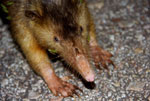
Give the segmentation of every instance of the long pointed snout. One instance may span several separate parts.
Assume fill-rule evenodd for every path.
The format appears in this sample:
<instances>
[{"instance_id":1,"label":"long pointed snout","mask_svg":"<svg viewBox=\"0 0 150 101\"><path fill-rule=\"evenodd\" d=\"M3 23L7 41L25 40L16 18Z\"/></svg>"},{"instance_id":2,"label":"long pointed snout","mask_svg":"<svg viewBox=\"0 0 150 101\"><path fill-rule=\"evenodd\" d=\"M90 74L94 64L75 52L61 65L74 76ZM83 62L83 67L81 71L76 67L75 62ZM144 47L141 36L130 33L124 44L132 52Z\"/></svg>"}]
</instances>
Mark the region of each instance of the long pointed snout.
<instances>
[{"instance_id":1,"label":"long pointed snout","mask_svg":"<svg viewBox=\"0 0 150 101\"><path fill-rule=\"evenodd\" d=\"M86 59L84 55L77 55L76 58L77 69L78 71L85 80L89 82L93 82L95 77L93 69L92 69L90 64L87 59Z\"/></svg>"}]
</instances>

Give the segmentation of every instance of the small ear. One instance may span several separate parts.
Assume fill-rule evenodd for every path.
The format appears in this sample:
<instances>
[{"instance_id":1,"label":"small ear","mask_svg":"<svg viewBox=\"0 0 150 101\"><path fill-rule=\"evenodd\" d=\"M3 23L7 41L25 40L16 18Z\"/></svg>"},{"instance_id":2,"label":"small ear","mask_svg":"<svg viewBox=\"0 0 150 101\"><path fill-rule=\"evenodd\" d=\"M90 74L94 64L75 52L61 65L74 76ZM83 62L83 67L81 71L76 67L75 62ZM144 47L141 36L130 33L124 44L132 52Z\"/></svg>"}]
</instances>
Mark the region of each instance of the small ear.
<instances>
[{"instance_id":1,"label":"small ear","mask_svg":"<svg viewBox=\"0 0 150 101\"><path fill-rule=\"evenodd\" d=\"M32 20L34 20L39 17L36 11L34 11L26 10L25 12L25 16L31 19Z\"/></svg>"}]
</instances>

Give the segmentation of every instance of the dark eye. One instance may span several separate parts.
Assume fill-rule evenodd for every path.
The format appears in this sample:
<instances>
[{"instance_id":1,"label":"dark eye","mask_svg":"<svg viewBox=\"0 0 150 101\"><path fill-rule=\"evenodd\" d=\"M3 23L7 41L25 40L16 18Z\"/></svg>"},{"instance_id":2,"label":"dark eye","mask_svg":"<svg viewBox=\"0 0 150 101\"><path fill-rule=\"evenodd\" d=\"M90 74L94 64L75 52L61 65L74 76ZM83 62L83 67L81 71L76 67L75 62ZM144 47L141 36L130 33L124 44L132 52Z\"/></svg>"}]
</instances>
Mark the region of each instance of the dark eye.
<instances>
[{"instance_id":1,"label":"dark eye","mask_svg":"<svg viewBox=\"0 0 150 101\"><path fill-rule=\"evenodd\" d=\"M83 27L81 25L80 27L80 33L84 32L83 31Z\"/></svg>"},{"instance_id":2,"label":"dark eye","mask_svg":"<svg viewBox=\"0 0 150 101\"><path fill-rule=\"evenodd\" d=\"M35 20L36 17L38 17L36 13L37 12L26 10L25 12L25 16L31 19L31 20Z\"/></svg>"},{"instance_id":3,"label":"dark eye","mask_svg":"<svg viewBox=\"0 0 150 101\"><path fill-rule=\"evenodd\" d=\"M59 42L59 39L56 37L54 37L54 41L57 42Z\"/></svg>"}]
</instances>

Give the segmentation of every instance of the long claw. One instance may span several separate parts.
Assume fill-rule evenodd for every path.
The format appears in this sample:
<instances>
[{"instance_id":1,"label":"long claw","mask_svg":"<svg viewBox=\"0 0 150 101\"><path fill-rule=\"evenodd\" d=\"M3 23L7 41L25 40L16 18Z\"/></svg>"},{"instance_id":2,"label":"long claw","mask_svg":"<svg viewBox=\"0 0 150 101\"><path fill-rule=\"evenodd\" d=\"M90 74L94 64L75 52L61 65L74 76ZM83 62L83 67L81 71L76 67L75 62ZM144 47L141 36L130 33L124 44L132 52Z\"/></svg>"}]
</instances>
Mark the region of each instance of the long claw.
<instances>
[{"instance_id":1,"label":"long claw","mask_svg":"<svg viewBox=\"0 0 150 101\"><path fill-rule=\"evenodd\" d=\"M79 95L76 91L73 93L79 97Z\"/></svg>"},{"instance_id":2,"label":"long claw","mask_svg":"<svg viewBox=\"0 0 150 101\"><path fill-rule=\"evenodd\" d=\"M108 60L109 66L111 64L115 69L116 67L112 60Z\"/></svg>"},{"instance_id":3,"label":"long claw","mask_svg":"<svg viewBox=\"0 0 150 101\"><path fill-rule=\"evenodd\" d=\"M75 88L79 90L79 91L83 93L83 90L78 87L79 86L74 86Z\"/></svg>"},{"instance_id":4,"label":"long claw","mask_svg":"<svg viewBox=\"0 0 150 101\"><path fill-rule=\"evenodd\" d=\"M104 68L108 70L108 67L105 62L103 62L101 63Z\"/></svg>"}]
</instances>

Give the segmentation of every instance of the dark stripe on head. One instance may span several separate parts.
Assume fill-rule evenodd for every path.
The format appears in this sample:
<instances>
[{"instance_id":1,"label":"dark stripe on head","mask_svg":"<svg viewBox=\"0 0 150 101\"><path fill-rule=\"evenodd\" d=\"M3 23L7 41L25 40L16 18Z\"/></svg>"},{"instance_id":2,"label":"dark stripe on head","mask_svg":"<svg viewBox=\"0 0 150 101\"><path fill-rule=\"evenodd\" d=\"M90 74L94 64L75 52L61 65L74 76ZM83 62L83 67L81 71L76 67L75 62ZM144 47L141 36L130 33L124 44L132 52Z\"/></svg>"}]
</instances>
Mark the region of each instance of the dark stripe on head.
<instances>
[{"instance_id":1,"label":"dark stripe on head","mask_svg":"<svg viewBox=\"0 0 150 101\"><path fill-rule=\"evenodd\" d=\"M61 26L60 33L64 38L68 38L76 36L78 33L77 34L78 29L78 25L77 25L76 21L78 10L78 4L80 0L42 0L43 13L43 17L50 18L53 23L57 25L60 25Z\"/></svg>"}]
</instances>

